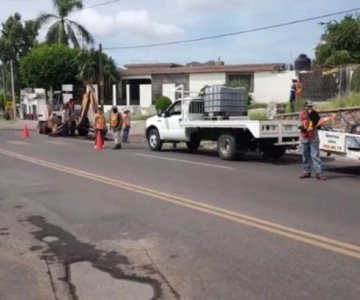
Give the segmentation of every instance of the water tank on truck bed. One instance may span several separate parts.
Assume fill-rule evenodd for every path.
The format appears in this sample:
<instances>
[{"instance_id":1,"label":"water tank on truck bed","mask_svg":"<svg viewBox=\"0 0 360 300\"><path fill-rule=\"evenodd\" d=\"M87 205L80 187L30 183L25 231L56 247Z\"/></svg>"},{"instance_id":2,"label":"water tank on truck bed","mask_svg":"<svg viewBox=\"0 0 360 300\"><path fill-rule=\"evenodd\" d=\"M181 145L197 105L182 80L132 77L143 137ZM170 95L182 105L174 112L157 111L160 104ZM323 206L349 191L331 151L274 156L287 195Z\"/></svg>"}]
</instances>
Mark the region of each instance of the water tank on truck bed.
<instances>
[{"instance_id":1,"label":"water tank on truck bed","mask_svg":"<svg viewBox=\"0 0 360 300\"><path fill-rule=\"evenodd\" d=\"M213 86L209 86L204 89L204 112L206 116L211 117L217 117L246 116L248 111L247 94L247 90L244 88L234 88L228 87L221 85L215 85Z\"/></svg>"}]
</instances>

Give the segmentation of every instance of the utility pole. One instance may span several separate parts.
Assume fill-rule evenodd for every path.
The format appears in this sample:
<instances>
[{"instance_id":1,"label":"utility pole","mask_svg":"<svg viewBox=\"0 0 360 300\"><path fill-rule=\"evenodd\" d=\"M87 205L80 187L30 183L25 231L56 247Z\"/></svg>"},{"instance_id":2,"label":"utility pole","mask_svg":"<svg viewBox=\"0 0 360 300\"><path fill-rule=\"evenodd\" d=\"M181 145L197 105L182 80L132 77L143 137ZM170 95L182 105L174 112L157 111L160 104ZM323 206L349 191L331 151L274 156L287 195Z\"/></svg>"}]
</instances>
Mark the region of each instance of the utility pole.
<instances>
[{"instance_id":1,"label":"utility pole","mask_svg":"<svg viewBox=\"0 0 360 300\"><path fill-rule=\"evenodd\" d=\"M6 107L6 93L7 95L6 90L6 86L5 71L6 66L4 60L2 60L2 76L3 86L4 102L4 110Z\"/></svg>"},{"instance_id":2,"label":"utility pole","mask_svg":"<svg viewBox=\"0 0 360 300\"><path fill-rule=\"evenodd\" d=\"M100 100L101 109L104 111L104 74L103 65L102 48L102 44L99 44L99 81Z\"/></svg>"},{"instance_id":3,"label":"utility pole","mask_svg":"<svg viewBox=\"0 0 360 300\"><path fill-rule=\"evenodd\" d=\"M13 62L14 61L10 60L10 64L11 78L11 84L12 94L13 110L13 119L15 122L16 118L16 108L15 91L14 79L13 66Z\"/></svg>"}]
</instances>

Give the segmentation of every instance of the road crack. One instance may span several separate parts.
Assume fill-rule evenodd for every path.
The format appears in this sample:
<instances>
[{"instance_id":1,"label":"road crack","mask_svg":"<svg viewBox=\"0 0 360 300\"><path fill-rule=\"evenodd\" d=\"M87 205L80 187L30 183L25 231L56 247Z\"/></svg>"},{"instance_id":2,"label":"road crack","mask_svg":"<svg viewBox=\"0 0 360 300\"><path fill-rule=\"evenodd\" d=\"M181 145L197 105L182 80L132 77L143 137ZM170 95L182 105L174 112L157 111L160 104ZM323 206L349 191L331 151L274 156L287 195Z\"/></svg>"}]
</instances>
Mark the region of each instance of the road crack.
<instances>
[{"instance_id":1,"label":"road crack","mask_svg":"<svg viewBox=\"0 0 360 300\"><path fill-rule=\"evenodd\" d=\"M167 278L161 271L155 261L153 260L148 251L146 247L144 250L146 255L150 261L153 266L155 270L167 285L172 293L176 299L181 300L180 295L176 290L174 287Z\"/></svg>"}]
</instances>

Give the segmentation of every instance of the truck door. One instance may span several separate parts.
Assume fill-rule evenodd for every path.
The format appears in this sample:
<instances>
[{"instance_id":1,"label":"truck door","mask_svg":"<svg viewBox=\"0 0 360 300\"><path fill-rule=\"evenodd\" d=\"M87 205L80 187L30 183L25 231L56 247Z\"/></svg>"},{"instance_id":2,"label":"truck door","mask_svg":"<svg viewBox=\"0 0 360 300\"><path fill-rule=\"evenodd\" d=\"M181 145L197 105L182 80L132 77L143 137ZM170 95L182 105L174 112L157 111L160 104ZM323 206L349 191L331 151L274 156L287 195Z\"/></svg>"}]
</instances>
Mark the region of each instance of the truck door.
<instances>
[{"instance_id":1,"label":"truck door","mask_svg":"<svg viewBox=\"0 0 360 300\"><path fill-rule=\"evenodd\" d=\"M164 132L163 139L173 141L181 141L185 140L185 129L180 126L181 119L182 115L182 102L180 101L176 101L168 110L166 114L165 123L165 128Z\"/></svg>"}]
</instances>

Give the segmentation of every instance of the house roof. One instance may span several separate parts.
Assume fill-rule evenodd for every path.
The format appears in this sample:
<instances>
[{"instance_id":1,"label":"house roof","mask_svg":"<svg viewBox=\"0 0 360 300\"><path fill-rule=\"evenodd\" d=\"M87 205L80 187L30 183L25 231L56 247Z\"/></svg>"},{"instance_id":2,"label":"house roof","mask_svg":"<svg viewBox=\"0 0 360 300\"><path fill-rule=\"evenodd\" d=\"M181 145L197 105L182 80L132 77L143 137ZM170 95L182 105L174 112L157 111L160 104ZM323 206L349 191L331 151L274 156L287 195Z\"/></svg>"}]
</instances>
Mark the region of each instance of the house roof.
<instances>
[{"instance_id":1,"label":"house roof","mask_svg":"<svg viewBox=\"0 0 360 300\"><path fill-rule=\"evenodd\" d=\"M126 69L119 70L123 76L155 75L158 74L181 74L204 73L211 73L224 72L228 73L251 72L262 72L281 71L286 69L286 64L282 63L256 64L227 65L215 65L211 66L207 65L201 66L185 66L172 63L166 64L135 64L125 65Z\"/></svg>"}]
</instances>

